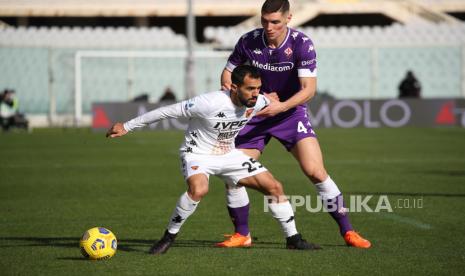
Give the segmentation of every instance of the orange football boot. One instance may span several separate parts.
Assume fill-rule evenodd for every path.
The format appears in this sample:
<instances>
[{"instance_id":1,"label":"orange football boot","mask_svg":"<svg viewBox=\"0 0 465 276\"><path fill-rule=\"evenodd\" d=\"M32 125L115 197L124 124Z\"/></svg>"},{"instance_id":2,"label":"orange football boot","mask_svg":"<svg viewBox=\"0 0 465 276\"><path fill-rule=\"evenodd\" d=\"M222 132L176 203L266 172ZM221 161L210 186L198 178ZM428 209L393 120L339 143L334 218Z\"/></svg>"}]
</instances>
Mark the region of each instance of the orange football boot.
<instances>
[{"instance_id":1,"label":"orange football boot","mask_svg":"<svg viewBox=\"0 0 465 276\"><path fill-rule=\"evenodd\" d=\"M230 238L220 243L216 243L217 248L218 247L229 247L227 248L234 247L250 247L252 244L252 240L250 234L246 236L239 234L241 233L236 233L233 235L223 235Z\"/></svg>"},{"instance_id":2,"label":"orange football boot","mask_svg":"<svg viewBox=\"0 0 465 276\"><path fill-rule=\"evenodd\" d=\"M370 241L367 240L360 236L357 232L353 231L349 231L345 233L344 238L345 241L348 246L350 246L358 248L369 248L372 246L371 245Z\"/></svg>"}]
</instances>

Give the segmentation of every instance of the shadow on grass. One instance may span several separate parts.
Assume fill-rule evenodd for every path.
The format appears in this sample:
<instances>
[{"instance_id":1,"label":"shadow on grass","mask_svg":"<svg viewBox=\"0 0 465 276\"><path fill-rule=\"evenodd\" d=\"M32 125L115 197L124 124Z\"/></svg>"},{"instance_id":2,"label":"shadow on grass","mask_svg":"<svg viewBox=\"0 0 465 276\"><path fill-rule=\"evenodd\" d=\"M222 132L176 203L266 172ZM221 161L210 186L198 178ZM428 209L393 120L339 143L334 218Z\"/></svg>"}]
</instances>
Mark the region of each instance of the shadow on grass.
<instances>
[{"instance_id":1,"label":"shadow on grass","mask_svg":"<svg viewBox=\"0 0 465 276\"><path fill-rule=\"evenodd\" d=\"M54 247L75 248L79 247L79 237L0 237L0 248L13 247L34 247L47 246ZM151 245L158 240L144 239L122 239L118 241L118 250L130 252L135 251L146 252ZM207 240L186 240L178 239L173 245L173 247L208 247L215 248L215 243L219 241ZM283 247L283 243L265 242L256 242L253 247L279 248ZM3 245L4 241L16 241L18 244ZM143 247L143 250L137 247Z\"/></svg>"},{"instance_id":2,"label":"shadow on grass","mask_svg":"<svg viewBox=\"0 0 465 276\"><path fill-rule=\"evenodd\" d=\"M0 248L17 247L43 247L47 246L52 247L75 248L79 248L79 237L0 237ZM140 239L122 239L118 241L118 250L128 252L141 252L146 253L152 244L158 240ZM179 239L174 243L172 247L189 248L202 248L223 249L215 247L215 245L218 241L208 240L185 240ZM248 248L238 248L242 250L267 249L277 250L275 249L285 249L285 242L278 242L258 241L258 238L254 237L253 240L254 242L252 247ZM83 258L66 257L58 259L67 260L80 260ZM343 245L334 245L325 244L324 247L334 247L345 246ZM19 244L4 244L6 240L16 242Z\"/></svg>"},{"instance_id":3,"label":"shadow on grass","mask_svg":"<svg viewBox=\"0 0 465 276\"><path fill-rule=\"evenodd\" d=\"M89 261L89 260L81 256L82 257L61 257L55 258L58 260L74 261Z\"/></svg>"},{"instance_id":4,"label":"shadow on grass","mask_svg":"<svg viewBox=\"0 0 465 276\"><path fill-rule=\"evenodd\" d=\"M455 170L451 169L449 170L436 170L422 171L422 173L437 175L447 176L456 177L461 177L465 176L465 170Z\"/></svg>"}]
</instances>

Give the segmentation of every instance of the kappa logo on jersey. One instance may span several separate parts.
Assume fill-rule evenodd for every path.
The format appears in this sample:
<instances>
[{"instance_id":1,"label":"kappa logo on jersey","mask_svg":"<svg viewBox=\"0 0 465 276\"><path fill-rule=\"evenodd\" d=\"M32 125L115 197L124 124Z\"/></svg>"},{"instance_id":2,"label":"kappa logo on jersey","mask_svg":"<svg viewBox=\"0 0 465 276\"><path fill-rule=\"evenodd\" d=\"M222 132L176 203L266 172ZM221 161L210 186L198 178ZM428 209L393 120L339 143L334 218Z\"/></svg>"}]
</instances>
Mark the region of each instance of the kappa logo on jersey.
<instances>
[{"instance_id":1,"label":"kappa logo on jersey","mask_svg":"<svg viewBox=\"0 0 465 276\"><path fill-rule=\"evenodd\" d=\"M303 36L302 39L304 43L309 40L309 38L305 36Z\"/></svg>"},{"instance_id":2,"label":"kappa logo on jersey","mask_svg":"<svg viewBox=\"0 0 465 276\"><path fill-rule=\"evenodd\" d=\"M194 104L192 100L188 100L190 101L187 101L184 107L186 110L187 110L192 107L194 106Z\"/></svg>"},{"instance_id":3,"label":"kappa logo on jersey","mask_svg":"<svg viewBox=\"0 0 465 276\"><path fill-rule=\"evenodd\" d=\"M296 39L299 33L298 32L294 32L290 35L292 36L294 40Z\"/></svg>"},{"instance_id":4,"label":"kappa logo on jersey","mask_svg":"<svg viewBox=\"0 0 465 276\"><path fill-rule=\"evenodd\" d=\"M262 51L260 49L257 48L253 51L255 54L262 55Z\"/></svg>"},{"instance_id":5,"label":"kappa logo on jersey","mask_svg":"<svg viewBox=\"0 0 465 276\"><path fill-rule=\"evenodd\" d=\"M289 46L284 52L288 58L289 57L291 56L293 52L291 48Z\"/></svg>"},{"instance_id":6,"label":"kappa logo on jersey","mask_svg":"<svg viewBox=\"0 0 465 276\"><path fill-rule=\"evenodd\" d=\"M255 30L253 34L253 38L255 39L260 35L260 31L259 30Z\"/></svg>"},{"instance_id":7,"label":"kappa logo on jersey","mask_svg":"<svg viewBox=\"0 0 465 276\"><path fill-rule=\"evenodd\" d=\"M310 44L308 50L308 52L310 52L314 51L314 47L313 44Z\"/></svg>"},{"instance_id":8,"label":"kappa logo on jersey","mask_svg":"<svg viewBox=\"0 0 465 276\"><path fill-rule=\"evenodd\" d=\"M260 69L275 72L282 72L292 70L294 66L294 63L292 62L284 62L269 64L271 63L262 64L255 60L253 60L252 63L252 65Z\"/></svg>"},{"instance_id":9,"label":"kappa logo on jersey","mask_svg":"<svg viewBox=\"0 0 465 276\"><path fill-rule=\"evenodd\" d=\"M193 136L193 137L198 138L198 136L196 132L193 131L189 133Z\"/></svg>"},{"instance_id":10,"label":"kappa logo on jersey","mask_svg":"<svg viewBox=\"0 0 465 276\"><path fill-rule=\"evenodd\" d=\"M242 128L247 122L249 120L242 120L242 121L224 122L217 122L214 127L214 129L223 130L234 130Z\"/></svg>"},{"instance_id":11,"label":"kappa logo on jersey","mask_svg":"<svg viewBox=\"0 0 465 276\"><path fill-rule=\"evenodd\" d=\"M222 112L219 112L215 117L223 118L227 116Z\"/></svg>"}]
</instances>

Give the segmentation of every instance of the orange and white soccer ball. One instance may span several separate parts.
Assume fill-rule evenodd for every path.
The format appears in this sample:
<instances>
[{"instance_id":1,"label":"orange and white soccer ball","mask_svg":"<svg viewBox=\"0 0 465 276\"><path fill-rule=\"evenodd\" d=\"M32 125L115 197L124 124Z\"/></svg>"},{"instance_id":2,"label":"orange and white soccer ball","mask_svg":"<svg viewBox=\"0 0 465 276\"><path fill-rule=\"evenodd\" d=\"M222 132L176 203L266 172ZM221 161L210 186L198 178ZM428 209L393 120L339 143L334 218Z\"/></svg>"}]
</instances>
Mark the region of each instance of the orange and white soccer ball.
<instances>
[{"instance_id":1,"label":"orange and white soccer ball","mask_svg":"<svg viewBox=\"0 0 465 276\"><path fill-rule=\"evenodd\" d=\"M80 247L82 255L87 258L93 260L99 260L108 259L112 257L116 252L117 248L117 240L114 234L109 230L105 228L101 227L95 227L86 231L83 235L80 241Z\"/></svg>"}]
</instances>

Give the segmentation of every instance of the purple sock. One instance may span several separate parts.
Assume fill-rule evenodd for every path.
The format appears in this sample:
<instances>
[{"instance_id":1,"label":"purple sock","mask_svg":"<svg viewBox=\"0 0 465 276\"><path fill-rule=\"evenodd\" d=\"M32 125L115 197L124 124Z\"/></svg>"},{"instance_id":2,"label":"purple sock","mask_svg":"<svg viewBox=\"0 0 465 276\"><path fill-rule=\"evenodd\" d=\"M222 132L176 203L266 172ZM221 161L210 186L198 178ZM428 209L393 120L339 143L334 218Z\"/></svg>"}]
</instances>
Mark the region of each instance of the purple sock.
<instances>
[{"instance_id":1,"label":"purple sock","mask_svg":"<svg viewBox=\"0 0 465 276\"><path fill-rule=\"evenodd\" d=\"M249 234L248 220L249 214L249 204L245 205L245 206L237 208L233 208L228 206L228 211L235 228L235 232L245 236Z\"/></svg>"},{"instance_id":2,"label":"purple sock","mask_svg":"<svg viewBox=\"0 0 465 276\"><path fill-rule=\"evenodd\" d=\"M342 236L348 231L354 230L353 229L348 217L348 213L345 210L345 205L344 203L342 194L339 194L337 197L332 199L323 201L324 205L327 209L329 213L336 222L337 222Z\"/></svg>"}]
</instances>

